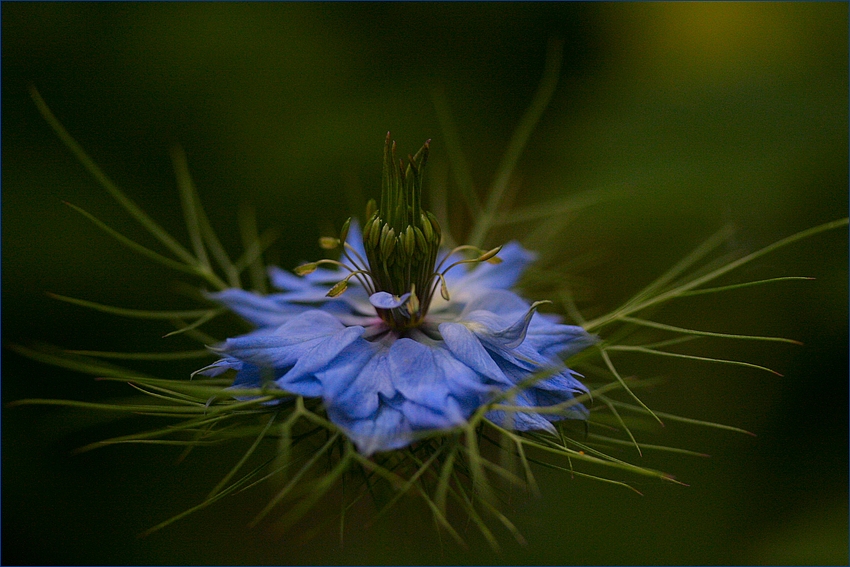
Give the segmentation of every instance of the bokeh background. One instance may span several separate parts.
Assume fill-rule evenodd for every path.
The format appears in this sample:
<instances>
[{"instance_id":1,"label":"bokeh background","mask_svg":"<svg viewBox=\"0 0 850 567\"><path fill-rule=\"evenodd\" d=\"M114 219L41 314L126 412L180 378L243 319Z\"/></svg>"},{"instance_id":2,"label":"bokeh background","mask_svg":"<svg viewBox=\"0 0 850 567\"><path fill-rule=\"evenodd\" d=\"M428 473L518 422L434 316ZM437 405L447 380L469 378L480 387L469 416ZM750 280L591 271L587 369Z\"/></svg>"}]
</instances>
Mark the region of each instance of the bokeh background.
<instances>
[{"instance_id":1,"label":"bokeh background","mask_svg":"<svg viewBox=\"0 0 850 567\"><path fill-rule=\"evenodd\" d=\"M143 242L151 241L88 176L41 119L26 90L34 84L60 119L117 183L165 227L185 237L168 148L181 143L209 214L230 250L238 250L237 211L247 203L256 209L259 225L283 230L269 257L287 268L319 254L316 237L351 214L353 195L375 196L384 134L390 130L406 152L432 137L431 183L453 184L432 93L442 92L457 126L475 184L484 194L503 151L541 76L548 39L565 40L564 63L557 91L517 168L518 203L539 203L593 189L628 189L629 197L597 205L572 218L544 252L553 257L594 259L574 268L588 290L580 306L593 313L614 307L723 225L737 228L731 247L746 253L800 230L845 216L848 208L848 7L846 3L352 3L5 3L2 8L2 337L4 345L43 342L79 349L161 350L168 325L106 317L47 298L49 291L133 308L185 307L175 276L126 251L61 202L68 199ZM706 343L706 353L771 365L783 378L747 369L656 359L621 359L623 373L664 378L667 383L641 396L653 409L736 425L757 433L757 438L678 425L643 432L645 442L672 444L712 454L711 458L623 455L677 475L689 488L631 479L644 494L541 470L542 499L517 498L510 513L530 543L522 548L504 534L505 549L497 556L471 530L469 551L439 539L419 507L405 507L369 529L351 524L342 547L333 529L310 541L245 525L269 495L262 488L231 498L144 540L135 534L201 500L241 454L237 446L198 451L178 463L179 449L120 446L73 456L72 449L92 440L144 427L144 420L112 423L105 416L34 407L2 410L2 561L7 564L451 563L456 564L846 564L848 560L848 435L847 233L840 229L749 264L732 282L793 274L818 279L744 290L672 307L657 317L667 323L725 332L779 335L802 340L805 346ZM2 402L26 397L109 398L126 390L22 358L5 347L2 354ZM163 371L185 377L195 366L183 362ZM166 345L176 350L190 346L179 337Z\"/></svg>"}]
</instances>

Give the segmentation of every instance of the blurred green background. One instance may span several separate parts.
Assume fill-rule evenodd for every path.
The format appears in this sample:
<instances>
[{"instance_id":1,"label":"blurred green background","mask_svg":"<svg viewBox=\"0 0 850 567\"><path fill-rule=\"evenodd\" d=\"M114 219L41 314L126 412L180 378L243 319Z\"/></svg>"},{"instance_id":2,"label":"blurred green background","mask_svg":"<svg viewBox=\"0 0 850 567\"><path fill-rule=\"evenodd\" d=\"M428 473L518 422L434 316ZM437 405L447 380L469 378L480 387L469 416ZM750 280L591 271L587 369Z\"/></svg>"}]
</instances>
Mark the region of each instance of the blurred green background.
<instances>
[{"instance_id":1,"label":"blurred green background","mask_svg":"<svg viewBox=\"0 0 850 567\"><path fill-rule=\"evenodd\" d=\"M570 221L543 253L563 261L593 253L598 260L575 275L587 283L582 305L591 315L614 307L723 225L737 227L733 248L746 252L816 224L846 216L848 207L848 7L846 3L399 3L261 4L227 3L4 3L2 9L2 343L45 342L78 349L161 350L168 325L106 317L46 298L46 291L128 307L156 309L185 306L173 275L134 256L60 202L67 199L146 243L150 241L70 156L39 115L26 90L34 84L63 123L120 186L168 229L185 238L168 148L180 142L212 221L234 253L238 248L237 211L247 202L257 210L259 227L280 226L284 234L269 256L286 268L319 255L316 237L350 215L352 195L376 195L384 134L390 129L406 153L432 137L431 184L450 180L449 162L431 92L440 89L452 112L476 184L483 193L542 73L547 39L565 39L564 65L555 95L518 166L519 204L538 203L592 189L629 189L630 197L590 208ZM405 507L368 530L352 520L341 548L333 528L312 541L245 525L270 495L262 488L230 499L142 540L135 534L199 502L241 454L237 446L198 451L178 464L179 449L116 447L73 456L71 450L89 441L147 426L144 420L110 424L102 416L42 408L2 409L2 559L5 564L391 563L518 564L846 564L848 560L848 386L847 233L843 230L817 237L747 266L732 282L794 274L816 278L675 305L657 316L666 323L717 331L788 336L806 346L706 343L706 353L772 366L783 378L747 369L651 359L621 359L623 374L666 377L668 383L641 396L653 409L736 425L759 434L757 438L676 425L643 433L646 443L667 443L709 453L711 459L624 453L624 457L674 473L688 488L633 479L644 497L616 487L541 470L542 499L516 498L511 515L530 543L519 547L504 533L504 552L495 556L471 529L469 551L439 539L421 508ZM126 394L125 389L30 361L4 348L2 360L2 402L28 397L95 399ZM190 361L164 371L182 378L198 366ZM195 347L176 337L167 348Z\"/></svg>"}]
</instances>

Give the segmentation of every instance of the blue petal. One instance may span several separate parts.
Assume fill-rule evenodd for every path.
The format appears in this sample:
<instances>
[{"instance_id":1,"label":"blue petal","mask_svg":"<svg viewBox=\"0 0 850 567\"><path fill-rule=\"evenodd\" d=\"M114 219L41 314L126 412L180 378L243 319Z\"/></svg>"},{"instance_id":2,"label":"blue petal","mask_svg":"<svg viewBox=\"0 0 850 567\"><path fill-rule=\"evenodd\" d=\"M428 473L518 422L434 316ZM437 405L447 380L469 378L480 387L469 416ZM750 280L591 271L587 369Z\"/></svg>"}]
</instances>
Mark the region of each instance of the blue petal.
<instances>
[{"instance_id":1,"label":"blue petal","mask_svg":"<svg viewBox=\"0 0 850 567\"><path fill-rule=\"evenodd\" d=\"M410 293L406 293L399 297L394 296L386 291L380 291L371 295L369 298L370 303L377 308L386 309L395 309L405 304L411 295Z\"/></svg>"},{"instance_id":2,"label":"blue petal","mask_svg":"<svg viewBox=\"0 0 850 567\"><path fill-rule=\"evenodd\" d=\"M541 414L514 411L494 410L486 413L486 418L496 424L504 428L519 431L527 431L544 430L555 435L556 430L549 420L545 419Z\"/></svg>"},{"instance_id":3,"label":"blue petal","mask_svg":"<svg viewBox=\"0 0 850 567\"><path fill-rule=\"evenodd\" d=\"M280 387L288 391L307 396L321 396L321 385L312 374L330 363L350 344L359 338L364 332L364 327L345 327L335 317L322 311L312 310L297 316L272 333L249 335L227 340L220 350L227 355L263 368L275 368Z\"/></svg>"},{"instance_id":4,"label":"blue petal","mask_svg":"<svg viewBox=\"0 0 850 567\"><path fill-rule=\"evenodd\" d=\"M482 331L476 333L481 339L501 349L508 350L516 348L524 342L528 327L534 314L534 308L529 308L526 313L511 323L502 317L486 311L475 311L469 314L467 320L478 324L475 329L486 329L486 332Z\"/></svg>"},{"instance_id":5,"label":"blue petal","mask_svg":"<svg viewBox=\"0 0 850 567\"><path fill-rule=\"evenodd\" d=\"M543 413L497 410L489 412L486 417L514 430L527 430L542 429L553 431L552 426L547 423L568 419L587 419L589 412L581 403L575 402L571 404L565 403L574 400L574 394L587 392L585 387L570 377L567 384L578 384L579 390L575 390L572 386L559 383L563 387L559 389L554 382L548 385L550 389L530 388L519 393L511 400L507 401L505 405L512 405L517 408L528 407L546 407L564 404L559 413ZM514 423L509 423L512 418Z\"/></svg>"},{"instance_id":6,"label":"blue petal","mask_svg":"<svg viewBox=\"0 0 850 567\"><path fill-rule=\"evenodd\" d=\"M484 348L476 336L464 324L454 323L443 323L439 325L439 330L446 345L456 359L462 362L470 368L492 380L510 385L512 384Z\"/></svg>"},{"instance_id":7,"label":"blue petal","mask_svg":"<svg viewBox=\"0 0 850 567\"><path fill-rule=\"evenodd\" d=\"M469 415L482 404L487 397L497 389L487 377L477 372L456 358L444 344L432 351L437 367L441 370L442 374L453 397L458 400Z\"/></svg>"},{"instance_id":8,"label":"blue petal","mask_svg":"<svg viewBox=\"0 0 850 567\"><path fill-rule=\"evenodd\" d=\"M552 360L558 355L568 357L598 342L599 338L588 333L581 327L560 324L550 316L545 316L535 312L520 298L512 292L500 290L494 290L469 303L461 315L461 319L479 324L471 327L476 329L476 334L487 347L502 351L514 349L520 346L529 346L547 360Z\"/></svg>"},{"instance_id":9,"label":"blue petal","mask_svg":"<svg viewBox=\"0 0 850 567\"><path fill-rule=\"evenodd\" d=\"M445 402L442 408L438 410L428 406L421 405L409 400L404 400L401 405L401 411L413 430L423 432L450 429L464 424L467 418L457 401L450 397Z\"/></svg>"},{"instance_id":10,"label":"blue petal","mask_svg":"<svg viewBox=\"0 0 850 567\"><path fill-rule=\"evenodd\" d=\"M306 352L299 357L295 366L281 379L289 382L310 375L330 364L344 364L350 355L350 351L345 351L346 346L359 340L364 331L364 327L349 327L317 342Z\"/></svg>"},{"instance_id":11,"label":"blue petal","mask_svg":"<svg viewBox=\"0 0 850 567\"><path fill-rule=\"evenodd\" d=\"M329 408L333 407L335 413L345 415L351 419L363 419L373 414L378 410L379 396L389 399L395 395L395 390L392 384L388 359L389 349L381 343L375 343L363 340L358 340L350 345L333 364L315 374L323 386L325 404Z\"/></svg>"},{"instance_id":12,"label":"blue petal","mask_svg":"<svg viewBox=\"0 0 850 567\"><path fill-rule=\"evenodd\" d=\"M454 426L464 422L467 416L462 413L456 401L450 399L452 393L449 386L455 377L445 375L444 368L445 358L436 357L433 348L407 338L403 338L396 341L390 350L389 361L393 383L397 391L401 393L405 399L430 409L435 414L428 416L427 424L420 423L414 416L405 414L411 422L414 428L445 428Z\"/></svg>"},{"instance_id":13,"label":"blue petal","mask_svg":"<svg viewBox=\"0 0 850 567\"><path fill-rule=\"evenodd\" d=\"M498 289L484 291L477 295L466 305L460 318L465 318L471 313L477 311L482 311L487 312L510 319L523 316L528 310L531 305L515 293L507 290L499 290Z\"/></svg>"},{"instance_id":14,"label":"blue petal","mask_svg":"<svg viewBox=\"0 0 850 567\"><path fill-rule=\"evenodd\" d=\"M368 456L379 451L386 451L405 447L415 440L409 424L400 410L387 403L382 403L374 414L366 419L351 419L348 415L334 407L328 407L328 415L334 423L343 428L362 454Z\"/></svg>"},{"instance_id":15,"label":"blue petal","mask_svg":"<svg viewBox=\"0 0 850 567\"><path fill-rule=\"evenodd\" d=\"M536 387L528 391L528 398L533 401L531 405L538 407L545 407L563 404L562 413L558 414L545 414L547 418L554 421L565 418L576 419L587 419L589 412L583 404L574 401L576 394L582 394L587 392L587 389L582 386L581 390L576 390L568 388L561 389L553 387L544 381L537 386L544 385L547 387ZM568 404L565 402L573 402Z\"/></svg>"},{"instance_id":16,"label":"blue petal","mask_svg":"<svg viewBox=\"0 0 850 567\"><path fill-rule=\"evenodd\" d=\"M556 356L567 358L601 341L598 336L590 334L581 327L550 322L541 317L534 317L528 329L526 342L547 358L552 358Z\"/></svg>"},{"instance_id":17,"label":"blue petal","mask_svg":"<svg viewBox=\"0 0 850 567\"><path fill-rule=\"evenodd\" d=\"M306 311L308 307L291 304L284 300L280 295L263 296L236 288L230 288L220 292L206 293L207 297L224 305L229 309L258 327L271 326L279 326L287 321L297 314Z\"/></svg>"},{"instance_id":18,"label":"blue petal","mask_svg":"<svg viewBox=\"0 0 850 567\"><path fill-rule=\"evenodd\" d=\"M192 375L199 374L214 377L224 373L229 370L240 370L243 365L242 361L232 357L225 357L193 373Z\"/></svg>"},{"instance_id":19,"label":"blue petal","mask_svg":"<svg viewBox=\"0 0 850 567\"><path fill-rule=\"evenodd\" d=\"M482 384L484 378L454 358L450 352L437 342L427 345L408 338L402 338L388 343L371 343L362 339L352 343L333 363L317 374L324 387L324 398L330 420L346 430L361 451L367 454L405 446L414 440L414 433L452 428L464 423L468 417L484 400L491 388Z\"/></svg>"}]
</instances>

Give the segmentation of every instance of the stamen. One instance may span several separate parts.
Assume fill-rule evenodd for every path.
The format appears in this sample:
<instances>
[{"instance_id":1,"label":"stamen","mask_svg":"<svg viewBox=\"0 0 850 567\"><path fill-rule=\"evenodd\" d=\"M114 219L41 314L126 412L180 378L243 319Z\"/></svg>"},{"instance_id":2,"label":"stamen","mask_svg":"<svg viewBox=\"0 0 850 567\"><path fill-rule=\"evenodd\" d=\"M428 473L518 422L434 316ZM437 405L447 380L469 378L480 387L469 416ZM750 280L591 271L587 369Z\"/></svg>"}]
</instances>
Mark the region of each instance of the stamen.
<instances>
[{"instance_id":1,"label":"stamen","mask_svg":"<svg viewBox=\"0 0 850 567\"><path fill-rule=\"evenodd\" d=\"M412 284L410 295L407 305L408 312L413 316L419 315L420 303L415 291L415 284Z\"/></svg>"},{"instance_id":2,"label":"stamen","mask_svg":"<svg viewBox=\"0 0 850 567\"><path fill-rule=\"evenodd\" d=\"M440 269L445 262L456 253L466 250L473 250L480 253L483 251L481 249L470 245L462 245L453 249L447 254L443 258L435 268L435 272L439 272Z\"/></svg>"},{"instance_id":3,"label":"stamen","mask_svg":"<svg viewBox=\"0 0 850 567\"><path fill-rule=\"evenodd\" d=\"M450 299L446 281L443 274L437 274L440 281L440 291L441 295L444 300L449 301Z\"/></svg>"},{"instance_id":4,"label":"stamen","mask_svg":"<svg viewBox=\"0 0 850 567\"><path fill-rule=\"evenodd\" d=\"M490 260L498 254L501 251L502 247L501 245L493 249L484 253L480 256L476 258L462 260L455 262L441 272L442 275L446 274L450 270L458 265L470 263L478 263ZM462 246L457 248L463 248ZM473 246L468 248L474 248Z\"/></svg>"},{"instance_id":5,"label":"stamen","mask_svg":"<svg viewBox=\"0 0 850 567\"><path fill-rule=\"evenodd\" d=\"M356 250L356 249L346 242L344 245L344 249L343 253L346 258L359 270L368 271L368 263ZM352 258L349 254L353 254L354 258Z\"/></svg>"},{"instance_id":6,"label":"stamen","mask_svg":"<svg viewBox=\"0 0 850 567\"><path fill-rule=\"evenodd\" d=\"M342 294L347 289L348 285L348 281L353 277L357 277L360 282L364 283L362 279L360 278L360 274L367 274L369 273L361 270L352 271L352 272L342 280L336 283L327 293L327 297L336 297Z\"/></svg>"},{"instance_id":7,"label":"stamen","mask_svg":"<svg viewBox=\"0 0 850 567\"><path fill-rule=\"evenodd\" d=\"M343 263L335 260L325 259L300 265L293 270L297 275L302 276L315 272L319 265L329 264L344 268L349 271L354 271L354 269Z\"/></svg>"},{"instance_id":8,"label":"stamen","mask_svg":"<svg viewBox=\"0 0 850 567\"><path fill-rule=\"evenodd\" d=\"M319 242L320 247L325 250L333 250L337 248L340 244L340 240L335 237L320 237Z\"/></svg>"},{"instance_id":9,"label":"stamen","mask_svg":"<svg viewBox=\"0 0 850 567\"><path fill-rule=\"evenodd\" d=\"M336 297L340 295L347 289L348 283L348 279L343 279L336 284L327 292L326 296L332 298Z\"/></svg>"}]
</instances>

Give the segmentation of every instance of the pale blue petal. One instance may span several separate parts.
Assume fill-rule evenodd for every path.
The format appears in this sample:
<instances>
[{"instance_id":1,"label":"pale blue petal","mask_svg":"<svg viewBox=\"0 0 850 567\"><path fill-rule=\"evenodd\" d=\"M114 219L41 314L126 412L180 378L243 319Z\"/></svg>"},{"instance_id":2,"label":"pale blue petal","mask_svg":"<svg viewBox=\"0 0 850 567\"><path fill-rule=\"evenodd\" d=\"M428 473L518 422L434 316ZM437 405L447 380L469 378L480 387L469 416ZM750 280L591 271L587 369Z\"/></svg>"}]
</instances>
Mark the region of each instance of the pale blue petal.
<instances>
[{"instance_id":1,"label":"pale blue petal","mask_svg":"<svg viewBox=\"0 0 850 567\"><path fill-rule=\"evenodd\" d=\"M369 297L369 300L372 305L378 308L385 309L395 309L405 304L410 297L411 293L406 293L399 297L397 297L387 292L379 291Z\"/></svg>"},{"instance_id":2,"label":"pale blue petal","mask_svg":"<svg viewBox=\"0 0 850 567\"><path fill-rule=\"evenodd\" d=\"M285 390L307 396L322 395L321 385L311 373L321 369L335 359L339 353L363 334L364 327L346 327L331 315L322 311L312 310L295 317L272 333L249 335L227 340L220 351L229 356L262 368L274 368L278 385Z\"/></svg>"},{"instance_id":3,"label":"pale blue petal","mask_svg":"<svg viewBox=\"0 0 850 567\"><path fill-rule=\"evenodd\" d=\"M482 401L482 386L472 378L475 372L456 361L454 365L446 364L445 354L435 356L435 350L405 337L395 341L389 348L362 340L352 344L341 356L350 353L347 360L339 361L317 375L324 385L326 406L334 408L334 415L346 415L348 420L369 418L377 409L380 400L395 400L394 405L404 416L412 429L443 429L461 424ZM458 376L446 376L445 368L460 371Z\"/></svg>"},{"instance_id":4,"label":"pale blue petal","mask_svg":"<svg viewBox=\"0 0 850 567\"><path fill-rule=\"evenodd\" d=\"M487 399L497 389L493 382L457 359L445 345L441 344L432 348L435 364L440 370L452 395L463 407L468 416Z\"/></svg>"},{"instance_id":5,"label":"pale blue petal","mask_svg":"<svg viewBox=\"0 0 850 567\"><path fill-rule=\"evenodd\" d=\"M520 412L516 411L493 410L486 413L487 419L500 426L509 429L520 431L525 431L544 430L555 435L556 430L549 420L543 417L541 414ZM516 403L515 405L522 405L527 406L531 404ZM519 402L519 395L516 401Z\"/></svg>"},{"instance_id":6,"label":"pale blue petal","mask_svg":"<svg viewBox=\"0 0 850 567\"><path fill-rule=\"evenodd\" d=\"M274 367L293 366L303 354L319 341L323 341L347 329L333 316L323 311L309 310L295 317L275 330L259 335L248 335L228 339L219 350L234 357L260 365Z\"/></svg>"},{"instance_id":7,"label":"pale blue petal","mask_svg":"<svg viewBox=\"0 0 850 567\"><path fill-rule=\"evenodd\" d=\"M407 399L433 407L438 408L445 404L449 391L441 371L436 365L430 348L409 338L401 338L394 342L390 349L388 358L393 384L398 391Z\"/></svg>"},{"instance_id":8,"label":"pale blue petal","mask_svg":"<svg viewBox=\"0 0 850 567\"><path fill-rule=\"evenodd\" d=\"M587 348L596 344L600 341L599 337L588 333L580 326L565 325L547 320L541 317L535 316L532 320L527 333L526 342L547 358L559 356L567 358Z\"/></svg>"},{"instance_id":9,"label":"pale blue petal","mask_svg":"<svg viewBox=\"0 0 850 567\"><path fill-rule=\"evenodd\" d=\"M231 288L218 292L205 294L209 299L219 302L235 313L258 327L279 326L287 321L297 314L306 311L307 307L292 304L283 299L280 294L264 296L236 288Z\"/></svg>"},{"instance_id":10,"label":"pale blue petal","mask_svg":"<svg viewBox=\"0 0 850 567\"><path fill-rule=\"evenodd\" d=\"M487 347L501 352L519 348L527 352L520 353L524 358L529 356L528 347L541 355L532 357L537 361L554 359L558 355L568 357L598 342L598 337L587 333L582 327L559 324L550 316L544 316L531 310L523 300L511 292L495 290L470 303L461 315L462 319L478 324L470 326L478 337ZM521 308L525 312L520 314Z\"/></svg>"},{"instance_id":11,"label":"pale blue petal","mask_svg":"<svg viewBox=\"0 0 850 567\"><path fill-rule=\"evenodd\" d=\"M396 393L392 383L388 359L389 349L380 343L358 340L350 345L341 355L339 359L316 374L323 386L325 403L328 408L333 407L335 414L344 414L350 419L363 419L377 412L380 397L387 399L392 398Z\"/></svg>"},{"instance_id":12,"label":"pale blue petal","mask_svg":"<svg viewBox=\"0 0 850 567\"><path fill-rule=\"evenodd\" d=\"M335 407L328 407L328 414L332 421L345 430L350 439L355 443L359 452L367 456L380 451L387 451L404 447L408 445L414 441L414 436L409 424L400 410L386 403L382 403L377 411L366 419L351 419L346 413L338 411Z\"/></svg>"},{"instance_id":13,"label":"pale blue petal","mask_svg":"<svg viewBox=\"0 0 850 567\"><path fill-rule=\"evenodd\" d=\"M465 305L461 318L465 318L471 313L477 311L483 311L512 320L522 316L529 310L530 304L515 293L507 290L494 289L485 291L477 295Z\"/></svg>"},{"instance_id":14,"label":"pale blue petal","mask_svg":"<svg viewBox=\"0 0 850 567\"><path fill-rule=\"evenodd\" d=\"M218 376L229 370L239 370L243 367L243 362L237 358L229 357L225 357L193 373L192 375L200 374L212 377Z\"/></svg>"},{"instance_id":15,"label":"pale blue petal","mask_svg":"<svg viewBox=\"0 0 850 567\"><path fill-rule=\"evenodd\" d=\"M499 368L474 334L464 324L454 323L441 323L438 328L448 348L455 357L470 368L492 380L506 384L512 384Z\"/></svg>"},{"instance_id":16,"label":"pale blue petal","mask_svg":"<svg viewBox=\"0 0 850 567\"><path fill-rule=\"evenodd\" d=\"M468 416L461 408L457 401L449 396L440 410L428 406L419 404L409 400L404 400L401 405L401 411L413 431L422 431L420 432L450 429L464 424Z\"/></svg>"},{"instance_id":17,"label":"pale blue petal","mask_svg":"<svg viewBox=\"0 0 850 567\"><path fill-rule=\"evenodd\" d=\"M524 314L514 321L487 311L474 311L466 317L466 321L476 324L471 326L479 339L499 349L508 350L513 349L522 344L525 339L527 329L534 314L534 310L528 309Z\"/></svg>"},{"instance_id":18,"label":"pale blue petal","mask_svg":"<svg viewBox=\"0 0 850 567\"><path fill-rule=\"evenodd\" d=\"M281 268L276 266L268 266L267 271L271 285L277 289L282 290L295 290L304 287L305 280L303 278Z\"/></svg>"},{"instance_id":19,"label":"pale blue petal","mask_svg":"<svg viewBox=\"0 0 850 567\"><path fill-rule=\"evenodd\" d=\"M302 353L294 366L279 382L283 386L282 380L286 382L298 380L312 374L330 364L344 364L351 353L342 354L351 343L360 340L364 331L364 327L348 327L332 335L314 342L310 348Z\"/></svg>"}]
</instances>

